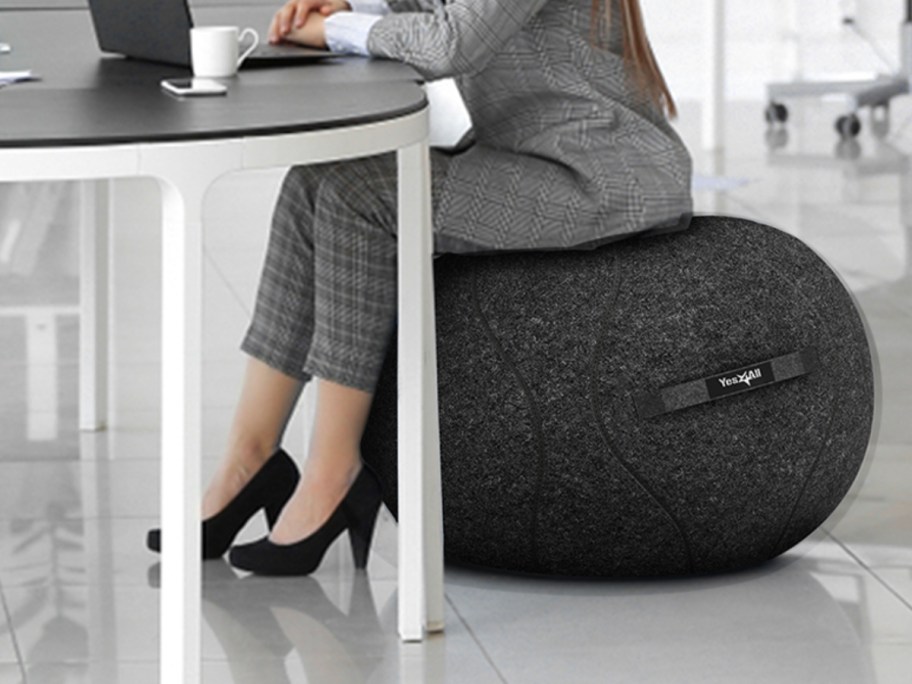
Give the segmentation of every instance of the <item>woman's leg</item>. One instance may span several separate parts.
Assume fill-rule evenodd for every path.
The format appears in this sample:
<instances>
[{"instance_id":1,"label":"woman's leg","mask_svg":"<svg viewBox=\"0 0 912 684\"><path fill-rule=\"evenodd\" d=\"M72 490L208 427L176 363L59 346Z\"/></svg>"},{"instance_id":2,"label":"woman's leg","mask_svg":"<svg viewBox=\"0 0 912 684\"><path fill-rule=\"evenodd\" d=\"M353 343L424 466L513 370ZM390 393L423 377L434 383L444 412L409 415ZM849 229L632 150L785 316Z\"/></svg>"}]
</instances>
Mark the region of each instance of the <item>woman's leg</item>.
<instances>
[{"instance_id":1,"label":"woman's leg","mask_svg":"<svg viewBox=\"0 0 912 684\"><path fill-rule=\"evenodd\" d=\"M395 313L395 233L383 232L379 254L367 255L359 245L364 239L346 231L345 199L339 194L358 161L292 168L285 178L275 208L253 319L241 346L250 358L224 456L204 495L202 516L205 520L222 510L251 479L279 444L304 384L312 377L312 370L305 370L316 322L324 328L322 347L352 350L352 339L335 340L335 330L348 328L325 315L315 316L315 290L320 290L321 309L341 313L339 295L374 300L380 315L361 317L353 329L368 343L375 339L367 358L382 357ZM306 472L312 474L298 499L299 504L313 488L325 490L329 497L316 497L319 512L332 502L336 491L347 491L352 459L359 465L357 446L370 405L368 392L346 393L354 378L338 371L348 367L348 360L329 355L334 365L325 375L348 384L322 382L318 384L315 430ZM361 199L354 203L361 209L374 203L384 207L384 224L395 223L396 169L393 155L365 160L374 182L357 175L367 185L345 189ZM353 292L346 265L331 256L335 251L385 264L382 282L392 280L392 289L363 292L364 276L356 275L359 291ZM322 204L320 248L315 247L318 196ZM351 425L352 437L341 439L341 425ZM315 273L316 251L320 251L321 277ZM326 448L338 439L340 445L355 444L355 448ZM368 321L382 321L380 333ZM333 422L334 416L347 416L350 420ZM345 401L354 401L353 410L346 410ZM342 216L336 216L335 206L343 206ZM363 388L370 380L359 379ZM337 453L335 460L326 456Z\"/></svg>"},{"instance_id":2,"label":"woman's leg","mask_svg":"<svg viewBox=\"0 0 912 684\"><path fill-rule=\"evenodd\" d=\"M314 329L304 371L318 379L315 425L307 462L297 487L269 537L276 544L291 544L312 534L326 521L344 497L360 470L360 443L376 385L396 321L397 297L397 168L394 154L338 164L326 170L317 193L313 225L314 249ZM434 164L432 186L439 187L445 174L446 159Z\"/></svg>"},{"instance_id":3,"label":"woman's leg","mask_svg":"<svg viewBox=\"0 0 912 684\"><path fill-rule=\"evenodd\" d=\"M327 520L344 497L360 471L360 441L367 419L372 399L372 394L327 380L318 377L316 412L313 433L305 466L296 490L285 506L270 535L270 539L277 544L291 544L312 534Z\"/></svg>"},{"instance_id":4,"label":"woman's leg","mask_svg":"<svg viewBox=\"0 0 912 684\"><path fill-rule=\"evenodd\" d=\"M230 432L225 454L203 497L202 512L203 520L212 517L228 505L260 468L277 449L303 386L303 382L274 369L255 358L250 358L247 365L245 376Z\"/></svg>"},{"instance_id":5,"label":"woman's leg","mask_svg":"<svg viewBox=\"0 0 912 684\"><path fill-rule=\"evenodd\" d=\"M373 390L396 319L396 166L392 155L344 163L327 169L317 192L313 225L314 305L313 336L303 370L317 379L316 411L313 435L301 480L270 535L272 542L288 545L312 534L328 519L349 489L360 470L360 442L370 409Z\"/></svg>"},{"instance_id":6,"label":"woman's leg","mask_svg":"<svg viewBox=\"0 0 912 684\"><path fill-rule=\"evenodd\" d=\"M250 478L278 444L304 382L318 376L315 426L302 479L270 535L276 543L291 543L309 535L325 521L344 496L360 469L360 441L370 408L372 395L396 318L396 235L397 169L394 154L361 160L293 169L286 179L277 205L253 322L241 347L252 356L223 465L207 493L205 510L216 513ZM446 173L448 157L435 154L432 158L432 193L436 198Z\"/></svg>"},{"instance_id":7,"label":"woman's leg","mask_svg":"<svg viewBox=\"0 0 912 684\"><path fill-rule=\"evenodd\" d=\"M247 483L277 448L304 384L310 377L303 369L310 343L313 325L313 221L316 196L323 166L292 168L284 180L275 209L252 322L241 345L250 358L222 461L203 498L203 518L209 518L222 510Z\"/></svg>"}]
</instances>

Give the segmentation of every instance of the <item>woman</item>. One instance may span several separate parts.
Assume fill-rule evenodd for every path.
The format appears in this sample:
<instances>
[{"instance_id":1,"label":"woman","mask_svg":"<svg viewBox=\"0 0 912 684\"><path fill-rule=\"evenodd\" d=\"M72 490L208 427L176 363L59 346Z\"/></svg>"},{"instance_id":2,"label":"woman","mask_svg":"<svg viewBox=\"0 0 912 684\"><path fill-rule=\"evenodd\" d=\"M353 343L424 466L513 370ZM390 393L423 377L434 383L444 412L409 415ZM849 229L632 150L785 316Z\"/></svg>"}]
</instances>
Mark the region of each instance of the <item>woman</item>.
<instances>
[{"instance_id":1,"label":"woman","mask_svg":"<svg viewBox=\"0 0 912 684\"><path fill-rule=\"evenodd\" d=\"M676 108L646 39L637 0L292 0L276 13L269 38L401 60L430 80L454 76L474 124L475 144L457 154L431 152L435 250L453 252L590 247L630 235L686 228L691 213L691 160L667 119ZM367 159L291 169L286 178L276 208L254 319L242 345L250 359L226 454L203 499L204 557L222 556L243 524L263 507L272 532L260 541L232 549L230 559L235 566L263 574L307 574L317 567L328 544L347 528L358 567L364 565L380 500L379 484L360 461L359 444L396 315L396 164L392 154ZM303 385L317 377L317 405L314 432L302 478L278 444ZM153 530L148 544L157 551L160 538Z\"/></svg>"}]
</instances>

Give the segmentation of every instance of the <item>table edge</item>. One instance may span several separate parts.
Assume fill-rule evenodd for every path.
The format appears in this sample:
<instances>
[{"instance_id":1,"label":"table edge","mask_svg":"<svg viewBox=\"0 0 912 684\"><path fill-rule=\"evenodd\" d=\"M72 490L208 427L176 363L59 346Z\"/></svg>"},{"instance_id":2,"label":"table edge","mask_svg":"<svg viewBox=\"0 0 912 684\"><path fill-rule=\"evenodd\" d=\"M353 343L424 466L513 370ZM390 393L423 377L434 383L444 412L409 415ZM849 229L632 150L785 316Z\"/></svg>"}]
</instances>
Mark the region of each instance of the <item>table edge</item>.
<instances>
[{"instance_id":1,"label":"table edge","mask_svg":"<svg viewBox=\"0 0 912 684\"><path fill-rule=\"evenodd\" d=\"M53 138L5 140L0 139L0 152L6 150L83 148L170 143L190 143L200 141L211 141L310 133L380 123L397 119L420 112L428 107L426 96L421 99L412 104L382 114L352 117L305 125L299 124L266 125L249 127L229 128L217 131L203 131L143 136L116 135L103 138Z\"/></svg>"}]
</instances>

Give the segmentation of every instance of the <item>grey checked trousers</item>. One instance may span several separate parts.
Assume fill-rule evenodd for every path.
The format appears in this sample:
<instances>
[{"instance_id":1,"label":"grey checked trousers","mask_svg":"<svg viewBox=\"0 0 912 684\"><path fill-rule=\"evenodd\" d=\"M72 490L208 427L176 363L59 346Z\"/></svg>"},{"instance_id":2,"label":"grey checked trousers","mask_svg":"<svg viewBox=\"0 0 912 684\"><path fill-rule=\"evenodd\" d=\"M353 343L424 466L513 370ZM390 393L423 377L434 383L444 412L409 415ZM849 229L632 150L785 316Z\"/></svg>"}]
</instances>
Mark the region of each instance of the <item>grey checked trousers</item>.
<instances>
[{"instance_id":1,"label":"grey checked trousers","mask_svg":"<svg viewBox=\"0 0 912 684\"><path fill-rule=\"evenodd\" d=\"M305 382L314 376L365 391L374 391L396 321L397 297L397 169L395 153L368 158L293 168L287 173L276 205L252 321L240 348L245 352L281 372ZM450 158L444 153L431 150L432 204L435 208ZM435 224L435 251L469 251L439 235Z\"/></svg>"}]
</instances>

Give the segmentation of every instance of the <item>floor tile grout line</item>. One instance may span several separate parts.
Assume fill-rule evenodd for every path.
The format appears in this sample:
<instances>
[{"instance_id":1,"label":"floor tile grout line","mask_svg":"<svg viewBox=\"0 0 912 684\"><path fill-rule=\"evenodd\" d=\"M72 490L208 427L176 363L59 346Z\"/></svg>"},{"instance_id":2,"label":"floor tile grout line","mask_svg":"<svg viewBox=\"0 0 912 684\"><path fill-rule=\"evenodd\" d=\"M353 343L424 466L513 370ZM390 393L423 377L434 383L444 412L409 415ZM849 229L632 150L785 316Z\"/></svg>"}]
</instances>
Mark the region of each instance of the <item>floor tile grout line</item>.
<instances>
[{"instance_id":1,"label":"floor tile grout line","mask_svg":"<svg viewBox=\"0 0 912 684\"><path fill-rule=\"evenodd\" d=\"M240 295L236 290L234 286L226 276L215 259L208 250L204 249L204 253L205 257L223 283L228 289L235 300L244 312L250 319L252 312L248 310L247 306Z\"/></svg>"},{"instance_id":2,"label":"floor tile grout line","mask_svg":"<svg viewBox=\"0 0 912 684\"><path fill-rule=\"evenodd\" d=\"M503 684L508 684L507 680L503 674L494 662L491 656L471 627L459 611L451 598L445 594L445 599L462 624L463 624L472 639L481 651L484 657L492 668L497 676Z\"/></svg>"},{"instance_id":3,"label":"floor tile grout line","mask_svg":"<svg viewBox=\"0 0 912 684\"><path fill-rule=\"evenodd\" d=\"M854 560L871 575L906 607L912 611L912 603L904 597L893 587L877 572L861 559L857 554L852 551L848 545L838 538L831 532L827 530L826 534L850 556Z\"/></svg>"},{"instance_id":4,"label":"floor tile grout line","mask_svg":"<svg viewBox=\"0 0 912 684\"><path fill-rule=\"evenodd\" d=\"M22 684L27 684L28 680L20 645L16 636L12 619L7 602L2 581L0 583L0 605L2 605L3 616L9 628L10 637L17 660L18 665L22 679Z\"/></svg>"}]
</instances>

